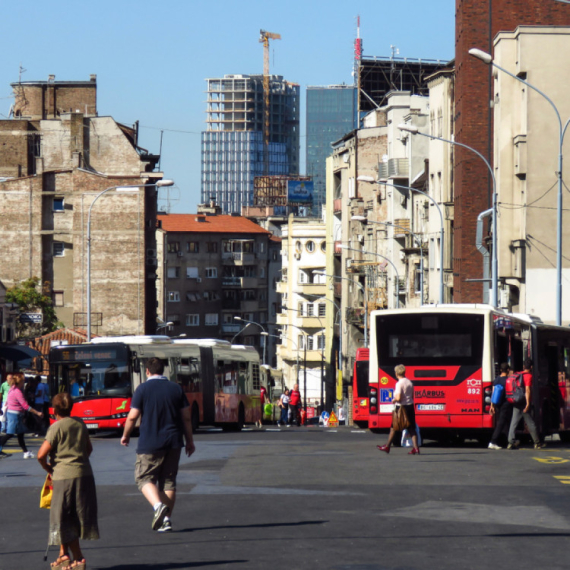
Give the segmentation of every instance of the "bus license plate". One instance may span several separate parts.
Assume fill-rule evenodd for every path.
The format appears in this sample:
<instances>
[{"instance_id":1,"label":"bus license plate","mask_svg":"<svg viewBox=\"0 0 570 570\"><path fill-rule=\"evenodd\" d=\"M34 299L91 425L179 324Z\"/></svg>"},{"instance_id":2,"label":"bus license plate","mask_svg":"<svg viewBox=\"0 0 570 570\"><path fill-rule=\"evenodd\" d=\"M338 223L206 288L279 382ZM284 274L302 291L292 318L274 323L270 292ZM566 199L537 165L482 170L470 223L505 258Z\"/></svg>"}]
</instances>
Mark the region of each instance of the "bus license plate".
<instances>
[{"instance_id":1,"label":"bus license plate","mask_svg":"<svg viewBox=\"0 0 570 570\"><path fill-rule=\"evenodd\" d=\"M445 404L418 404L417 409L420 411L441 411L445 410Z\"/></svg>"},{"instance_id":2,"label":"bus license plate","mask_svg":"<svg viewBox=\"0 0 570 570\"><path fill-rule=\"evenodd\" d=\"M86 425L87 429L92 429L90 430L98 429L98 427L99 427L97 423L87 423Z\"/></svg>"},{"instance_id":3,"label":"bus license plate","mask_svg":"<svg viewBox=\"0 0 570 570\"><path fill-rule=\"evenodd\" d=\"M392 413L394 409L394 405L392 404L381 404L379 407L380 414L381 413Z\"/></svg>"}]
</instances>

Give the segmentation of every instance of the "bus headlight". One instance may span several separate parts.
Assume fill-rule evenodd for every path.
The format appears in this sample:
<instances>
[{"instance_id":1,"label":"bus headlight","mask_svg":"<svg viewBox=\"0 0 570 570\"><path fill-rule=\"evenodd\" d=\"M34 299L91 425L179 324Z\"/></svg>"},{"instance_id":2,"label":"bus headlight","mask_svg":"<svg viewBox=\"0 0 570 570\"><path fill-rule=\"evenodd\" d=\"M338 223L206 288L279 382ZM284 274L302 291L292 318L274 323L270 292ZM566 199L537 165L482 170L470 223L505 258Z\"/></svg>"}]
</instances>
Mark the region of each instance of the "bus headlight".
<instances>
[{"instance_id":1,"label":"bus headlight","mask_svg":"<svg viewBox=\"0 0 570 570\"><path fill-rule=\"evenodd\" d=\"M124 413L114 414L110 417L113 419L127 418L126 417L128 416L128 412L122 412Z\"/></svg>"}]
</instances>

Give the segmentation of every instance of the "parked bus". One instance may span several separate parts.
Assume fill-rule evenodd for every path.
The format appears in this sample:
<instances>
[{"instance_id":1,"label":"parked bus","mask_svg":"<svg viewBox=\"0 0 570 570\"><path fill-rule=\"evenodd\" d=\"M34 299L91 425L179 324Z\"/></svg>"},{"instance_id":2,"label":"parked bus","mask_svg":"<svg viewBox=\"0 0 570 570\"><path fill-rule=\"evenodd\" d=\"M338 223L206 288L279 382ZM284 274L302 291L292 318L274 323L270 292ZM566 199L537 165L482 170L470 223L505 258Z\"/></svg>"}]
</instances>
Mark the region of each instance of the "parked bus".
<instances>
[{"instance_id":1,"label":"parked bus","mask_svg":"<svg viewBox=\"0 0 570 570\"><path fill-rule=\"evenodd\" d=\"M378 410L377 406L378 378L369 378L369 348L357 348L356 355L353 371L353 421L359 428L367 428L369 423L369 413L377 414Z\"/></svg>"},{"instance_id":2,"label":"parked bus","mask_svg":"<svg viewBox=\"0 0 570 570\"><path fill-rule=\"evenodd\" d=\"M375 311L370 314L370 381L379 378L378 413L370 416L369 427L374 430L388 430L391 424L392 400L395 383L394 367L400 363L406 365L406 375L413 382L417 423L424 432L455 437L475 437L485 442L494 420L489 413L492 383L501 362L507 362L514 371L521 371L526 357L534 360L534 376L532 396L532 413L542 437L557 432L564 441L570 435L570 388L568 371L570 363L570 328L545 325L539 319L527 315L509 314L486 305L441 305L410 309Z\"/></svg>"},{"instance_id":3,"label":"parked bus","mask_svg":"<svg viewBox=\"0 0 570 570\"><path fill-rule=\"evenodd\" d=\"M51 394L68 391L74 399L73 416L82 418L89 430L122 430L131 405L132 394L138 385L146 380L146 363L151 356L161 358L165 364L165 376L181 385L191 406L193 430L197 429L199 424L241 429L244 424L256 422L261 417L260 394L261 383L259 355L253 347L230 344L226 341L210 339L192 340L174 340L164 336L130 336L126 337L99 337L86 344L56 346L49 351Z\"/></svg>"}]
</instances>

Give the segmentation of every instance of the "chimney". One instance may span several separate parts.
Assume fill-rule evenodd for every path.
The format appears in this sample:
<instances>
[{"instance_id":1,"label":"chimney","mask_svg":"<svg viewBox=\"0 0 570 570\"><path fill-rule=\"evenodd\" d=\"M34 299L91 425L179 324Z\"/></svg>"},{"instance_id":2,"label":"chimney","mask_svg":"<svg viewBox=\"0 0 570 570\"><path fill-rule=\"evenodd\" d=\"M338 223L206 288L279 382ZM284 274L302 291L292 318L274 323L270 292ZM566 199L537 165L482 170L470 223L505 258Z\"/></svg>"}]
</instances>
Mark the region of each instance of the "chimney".
<instances>
[{"instance_id":1,"label":"chimney","mask_svg":"<svg viewBox=\"0 0 570 570\"><path fill-rule=\"evenodd\" d=\"M55 80L55 76L54 74L50 74L49 76L48 74L48 83L53 83Z\"/></svg>"},{"instance_id":2,"label":"chimney","mask_svg":"<svg viewBox=\"0 0 570 570\"><path fill-rule=\"evenodd\" d=\"M95 74L90 74L90 81L96 83L97 75Z\"/></svg>"}]
</instances>

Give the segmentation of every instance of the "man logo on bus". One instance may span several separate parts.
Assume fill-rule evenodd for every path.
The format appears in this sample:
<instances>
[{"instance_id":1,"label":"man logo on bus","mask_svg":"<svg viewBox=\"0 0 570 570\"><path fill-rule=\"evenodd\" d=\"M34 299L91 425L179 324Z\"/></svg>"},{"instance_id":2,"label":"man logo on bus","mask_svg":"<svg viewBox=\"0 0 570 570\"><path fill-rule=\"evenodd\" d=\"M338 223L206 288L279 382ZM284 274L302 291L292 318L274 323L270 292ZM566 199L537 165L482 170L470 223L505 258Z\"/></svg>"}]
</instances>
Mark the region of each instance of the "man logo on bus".
<instances>
[{"instance_id":1,"label":"man logo on bus","mask_svg":"<svg viewBox=\"0 0 570 570\"><path fill-rule=\"evenodd\" d=\"M116 411L126 410L127 400L124 400L120 406L116 408Z\"/></svg>"}]
</instances>

